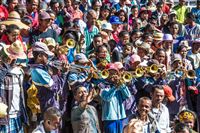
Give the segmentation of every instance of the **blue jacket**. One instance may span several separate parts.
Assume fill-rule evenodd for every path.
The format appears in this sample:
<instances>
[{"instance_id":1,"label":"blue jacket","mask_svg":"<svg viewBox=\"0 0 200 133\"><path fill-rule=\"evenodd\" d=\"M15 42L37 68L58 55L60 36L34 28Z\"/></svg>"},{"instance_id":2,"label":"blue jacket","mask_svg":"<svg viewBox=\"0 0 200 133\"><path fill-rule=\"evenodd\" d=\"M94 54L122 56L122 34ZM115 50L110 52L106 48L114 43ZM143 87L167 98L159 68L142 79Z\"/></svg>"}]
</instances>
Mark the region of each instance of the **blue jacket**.
<instances>
[{"instance_id":1,"label":"blue jacket","mask_svg":"<svg viewBox=\"0 0 200 133\"><path fill-rule=\"evenodd\" d=\"M127 86L123 85L122 85L117 88L115 86L111 85L101 85L103 84L99 85L102 89L100 93L100 96L102 100L102 119L103 121L108 120L118 120L126 118L125 107L124 109L123 101L131 96L131 94Z\"/></svg>"}]
</instances>

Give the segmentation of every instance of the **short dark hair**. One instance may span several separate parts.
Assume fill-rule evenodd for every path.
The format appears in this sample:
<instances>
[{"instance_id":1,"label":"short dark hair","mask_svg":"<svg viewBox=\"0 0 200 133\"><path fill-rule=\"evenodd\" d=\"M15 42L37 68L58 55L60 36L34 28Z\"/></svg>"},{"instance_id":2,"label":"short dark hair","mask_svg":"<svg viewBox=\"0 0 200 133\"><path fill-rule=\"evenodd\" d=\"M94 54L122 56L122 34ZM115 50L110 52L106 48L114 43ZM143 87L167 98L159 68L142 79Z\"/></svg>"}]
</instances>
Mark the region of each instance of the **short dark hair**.
<instances>
[{"instance_id":1,"label":"short dark hair","mask_svg":"<svg viewBox=\"0 0 200 133\"><path fill-rule=\"evenodd\" d=\"M156 89L163 90L164 90L163 86L161 85L154 85L152 88L151 92L154 93Z\"/></svg>"},{"instance_id":2,"label":"short dark hair","mask_svg":"<svg viewBox=\"0 0 200 133\"><path fill-rule=\"evenodd\" d=\"M9 25L6 27L6 33L8 34L12 32L12 31L18 29L16 30L20 30L20 29L17 25L13 24Z\"/></svg>"},{"instance_id":3,"label":"short dark hair","mask_svg":"<svg viewBox=\"0 0 200 133\"><path fill-rule=\"evenodd\" d=\"M57 117L61 117L62 115L59 109L55 107L49 107L44 113L44 120L51 120L56 116Z\"/></svg>"},{"instance_id":4,"label":"short dark hair","mask_svg":"<svg viewBox=\"0 0 200 133\"><path fill-rule=\"evenodd\" d=\"M188 18L194 21L196 21L196 17L195 16L192 12L188 12L186 15L186 18Z\"/></svg>"},{"instance_id":5,"label":"short dark hair","mask_svg":"<svg viewBox=\"0 0 200 133\"><path fill-rule=\"evenodd\" d=\"M120 32L119 35L120 39L121 37L125 37L123 36L127 34L129 35L129 32L124 30Z\"/></svg>"}]
</instances>

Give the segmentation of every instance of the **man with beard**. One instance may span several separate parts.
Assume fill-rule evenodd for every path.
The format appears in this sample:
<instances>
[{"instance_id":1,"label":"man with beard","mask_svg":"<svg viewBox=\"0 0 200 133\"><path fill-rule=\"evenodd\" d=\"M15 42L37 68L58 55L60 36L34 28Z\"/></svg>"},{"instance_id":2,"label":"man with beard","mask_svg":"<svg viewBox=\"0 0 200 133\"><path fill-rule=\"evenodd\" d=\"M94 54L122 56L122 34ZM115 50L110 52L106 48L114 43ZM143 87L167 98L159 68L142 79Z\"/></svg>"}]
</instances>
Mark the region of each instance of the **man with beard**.
<instances>
[{"instance_id":1,"label":"man with beard","mask_svg":"<svg viewBox=\"0 0 200 133\"><path fill-rule=\"evenodd\" d=\"M99 126L98 117L96 109L92 106L88 104L93 100L94 93L94 89L90 89L92 90L88 93L87 89L83 86L77 86L73 91L74 97L77 103L77 105L72 108L71 115L71 121L73 129L73 132L76 133L84 132L85 133L99 133L101 132Z\"/></svg>"},{"instance_id":2,"label":"man with beard","mask_svg":"<svg viewBox=\"0 0 200 133\"><path fill-rule=\"evenodd\" d=\"M158 127L161 133L171 133L171 130L169 126L170 123L169 118L169 112L167 107L163 104L162 103L165 96L164 88L160 85L156 85L152 87L151 95L152 99L152 107L151 111L153 118L154 116L157 122L159 127Z\"/></svg>"}]
</instances>

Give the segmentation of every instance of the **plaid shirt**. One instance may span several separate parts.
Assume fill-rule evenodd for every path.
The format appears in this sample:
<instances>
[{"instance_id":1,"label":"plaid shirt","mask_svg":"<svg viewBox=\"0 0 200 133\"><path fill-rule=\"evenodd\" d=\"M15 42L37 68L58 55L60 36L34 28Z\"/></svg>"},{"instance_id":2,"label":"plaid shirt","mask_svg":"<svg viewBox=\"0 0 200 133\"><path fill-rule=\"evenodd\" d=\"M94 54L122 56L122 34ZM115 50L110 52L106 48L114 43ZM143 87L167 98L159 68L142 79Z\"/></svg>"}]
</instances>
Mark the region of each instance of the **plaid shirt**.
<instances>
[{"instance_id":1,"label":"plaid shirt","mask_svg":"<svg viewBox=\"0 0 200 133\"><path fill-rule=\"evenodd\" d=\"M13 99L13 88L15 88L17 86L21 88L20 93L20 103L19 107L20 109L19 116L23 116L21 117L24 123L28 124L28 118L27 113L25 109L25 105L24 94L22 86L22 81L20 80L20 76L23 76L23 70L21 69L20 68L21 74L12 74L8 72L4 77L3 83L0 87L1 87L0 90L0 97L3 102L7 105L8 105L8 112L9 112L11 108L11 104ZM4 125L8 124L8 117L4 117L6 118L0 118L0 125ZM13 81L14 78L18 78L18 83L14 84Z\"/></svg>"}]
</instances>

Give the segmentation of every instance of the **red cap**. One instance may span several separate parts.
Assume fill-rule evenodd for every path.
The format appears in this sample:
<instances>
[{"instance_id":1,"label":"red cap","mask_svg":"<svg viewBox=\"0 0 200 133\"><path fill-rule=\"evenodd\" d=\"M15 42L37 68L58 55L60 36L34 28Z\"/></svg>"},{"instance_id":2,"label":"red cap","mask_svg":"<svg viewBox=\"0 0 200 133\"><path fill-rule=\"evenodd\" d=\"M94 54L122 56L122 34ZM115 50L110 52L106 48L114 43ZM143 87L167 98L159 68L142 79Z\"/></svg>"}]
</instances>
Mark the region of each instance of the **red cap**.
<instances>
[{"instance_id":1,"label":"red cap","mask_svg":"<svg viewBox=\"0 0 200 133\"><path fill-rule=\"evenodd\" d=\"M167 85L163 85L164 90L165 94L165 95L169 100L171 102L175 101L175 98L172 93L172 89Z\"/></svg>"}]
</instances>

